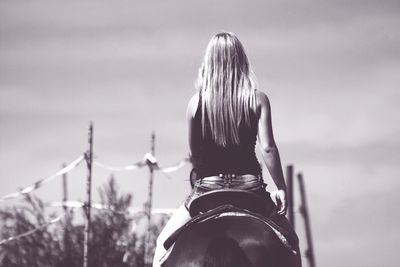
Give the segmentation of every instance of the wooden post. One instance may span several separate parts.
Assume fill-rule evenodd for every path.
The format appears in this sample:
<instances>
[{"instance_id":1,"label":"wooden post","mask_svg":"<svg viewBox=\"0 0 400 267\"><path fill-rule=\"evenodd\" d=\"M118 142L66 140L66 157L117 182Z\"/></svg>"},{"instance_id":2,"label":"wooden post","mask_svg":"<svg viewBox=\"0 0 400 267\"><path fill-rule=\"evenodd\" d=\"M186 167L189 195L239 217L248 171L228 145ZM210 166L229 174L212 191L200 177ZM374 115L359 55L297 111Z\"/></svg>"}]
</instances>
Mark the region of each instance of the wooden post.
<instances>
[{"instance_id":1,"label":"wooden post","mask_svg":"<svg viewBox=\"0 0 400 267\"><path fill-rule=\"evenodd\" d=\"M68 195L67 180L67 175L65 172L62 176L63 184L63 200L62 198L63 205L63 209L65 214L67 214L68 210L66 203L68 199L67 193ZM67 166L66 165L64 162L63 167L63 168Z\"/></svg>"},{"instance_id":2,"label":"wooden post","mask_svg":"<svg viewBox=\"0 0 400 267\"><path fill-rule=\"evenodd\" d=\"M301 204L300 211L304 219L305 223L306 236L307 240L307 245L308 247L306 251L306 256L308 260L309 264L310 267L315 267L315 261L313 247L311 232L310 219L309 219L307 202L306 197L305 188L303 178L303 176L300 172L298 175L298 180L300 189L301 199Z\"/></svg>"},{"instance_id":3,"label":"wooden post","mask_svg":"<svg viewBox=\"0 0 400 267\"><path fill-rule=\"evenodd\" d=\"M93 124L91 121L89 128L88 138L89 148L87 152L85 153L85 157L87 165L87 171L86 190L86 194L87 198L85 203L84 208L86 215L86 219L84 237L84 252L83 267L88 267L89 257L89 242L91 211L91 186L92 170L93 148Z\"/></svg>"},{"instance_id":4,"label":"wooden post","mask_svg":"<svg viewBox=\"0 0 400 267\"><path fill-rule=\"evenodd\" d=\"M63 240L63 250L64 252L63 257L63 261L62 265L65 266L70 266L71 264L69 260L70 260L70 246L68 236L69 238L69 220L70 220L68 212L68 208L66 204L68 198L67 193L67 173L62 174L62 190L63 192L62 203L64 214L64 219ZM67 167L65 163L63 163L62 168L63 168Z\"/></svg>"},{"instance_id":5,"label":"wooden post","mask_svg":"<svg viewBox=\"0 0 400 267\"><path fill-rule=\"evenodd\" d=\"M147 233L145 237L145 249L144 258L145 266L151 266L152 264L152 258L150 254L150 244L149 244L151 240L150 238L151 234L151 228L152 206L153 185L154 175L154 166L150 163L148 164L149 170L149 174L150 172L149 179L148 197L147 206L147 223L148 221L147 229ZM155 133L153 130L151 137L151 155L155 157Z\"/></svg>"},{"instance_id":6,"label":"wooden post","mask_svg":"<svg viewBox=\"0 0 400 267\"><path fill-rule=\"evenodd\" d=\"M286 173L287 193L287 204L288 202L287 217L289 222L292 226L294 230L295 227L294 210L293 208L294 206L293 195L293 165L288 165L286 168Z\"/></svg>"}]
</instances>

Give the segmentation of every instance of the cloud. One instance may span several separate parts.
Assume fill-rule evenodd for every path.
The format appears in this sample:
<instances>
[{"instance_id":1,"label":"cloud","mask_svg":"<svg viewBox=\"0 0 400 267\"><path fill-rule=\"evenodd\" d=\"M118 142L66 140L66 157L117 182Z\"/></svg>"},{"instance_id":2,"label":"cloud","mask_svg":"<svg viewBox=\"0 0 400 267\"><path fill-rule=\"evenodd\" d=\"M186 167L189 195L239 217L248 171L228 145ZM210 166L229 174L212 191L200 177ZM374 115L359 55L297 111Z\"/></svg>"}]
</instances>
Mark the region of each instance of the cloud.
<instances>
[{"instance_id":1,"label":"cloud","mask_svg":"<svg viewBox=\"0 0 400 267\"><path fill-rule=\"evenodd\" d=\"M320 258L337 258L335 262L324 262L324 266L391 266L393 263L392 259L396 258L397 252L397 243L400 238L400 234L398 230L398 224L400 217L395 211L400 199L397 189L393 188L391 191L379 192L362 196L349 196L341 199L340 202L333 211L331 216L323 221L314 222L314 228L318 237L317 250ZM377 253L377 248L380 248L381 253ZM375 255L366 257L362 255Z\"/></svg>"}]
</instances>

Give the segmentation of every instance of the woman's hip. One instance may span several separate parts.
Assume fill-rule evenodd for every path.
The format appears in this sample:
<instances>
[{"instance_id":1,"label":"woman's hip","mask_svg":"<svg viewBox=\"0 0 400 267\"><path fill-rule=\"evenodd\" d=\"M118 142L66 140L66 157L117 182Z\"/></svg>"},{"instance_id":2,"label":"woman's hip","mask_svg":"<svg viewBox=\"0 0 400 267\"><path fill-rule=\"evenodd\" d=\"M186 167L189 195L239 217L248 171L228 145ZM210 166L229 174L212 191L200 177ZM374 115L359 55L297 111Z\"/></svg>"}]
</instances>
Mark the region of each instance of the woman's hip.
<instances>
[{"instance_id":1,"label":"woman's hip","mask_svg":"<svg viewBox=\"0 0 400 267\"><path fill-rule=\"evenodd\" d=\"M202 178L196 181L192 190L192 191L185 201L185 205L188 209L191 202L203 194L210 191L223 189L228 190L244 190L253 192L263 197L269 197L269 193L265 191L265 185L261 176L258 176L250 174L246 174L244 175L226 175L210 176Z\"/></svg>"}]
</instances>

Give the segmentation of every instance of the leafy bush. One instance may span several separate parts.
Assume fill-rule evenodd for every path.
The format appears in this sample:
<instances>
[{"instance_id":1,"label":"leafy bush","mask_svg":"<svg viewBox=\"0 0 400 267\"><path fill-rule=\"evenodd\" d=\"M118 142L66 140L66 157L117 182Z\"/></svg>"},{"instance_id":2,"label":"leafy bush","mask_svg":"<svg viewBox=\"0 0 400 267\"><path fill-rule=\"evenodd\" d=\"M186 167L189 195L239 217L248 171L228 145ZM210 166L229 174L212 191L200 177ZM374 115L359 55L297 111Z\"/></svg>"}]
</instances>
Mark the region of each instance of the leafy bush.
<instances>
[{"instance_id":1,"label":"leafy bush","mask_svg":"<svg viewBox=\"0 0 400 267\"><path fill-rule=\"evenodd\" d=\"M132 231L132 227L145 221L145 214L139 213L132 216L128 211L132 201L132 194L120 195L115 180L112 176L108 183L103 188L99 189L99 195L102 203L108 210L92 210L91 223L91 231L89 237L89 267L127 267L131 266L138 267L144 267L144 244L143 240L144 234L137 231ZM74 224L74 221L81 220L73 210L69 210L60 222L43 227L31 234L15 240L0 245L0 266L9 267L19 267L23 266L36 267L82 267L83 261L84 224ZM49 220L46 214L44 203L39 198L27 195L22 203L14 207L7 207L0 210L0 240L24 233L46 224ZM168 218L165 214L150 226L150 254L154 251L155 238ZM52 218L57 217L54 213L48 215Z\"/></svg>"}]
</instances>

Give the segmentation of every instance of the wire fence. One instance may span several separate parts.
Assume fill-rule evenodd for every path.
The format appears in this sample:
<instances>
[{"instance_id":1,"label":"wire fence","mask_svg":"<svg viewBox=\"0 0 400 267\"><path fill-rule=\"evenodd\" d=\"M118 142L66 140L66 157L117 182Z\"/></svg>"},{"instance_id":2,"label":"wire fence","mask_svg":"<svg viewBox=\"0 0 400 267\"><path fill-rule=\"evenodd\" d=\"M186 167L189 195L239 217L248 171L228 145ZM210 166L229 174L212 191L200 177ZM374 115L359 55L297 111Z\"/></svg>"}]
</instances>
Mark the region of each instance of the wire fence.
<instances>
[{"instance_id":1,"label":"wire fence","mask_svg":"<svg viewBox=\"0 0 400 267\"><path fill-rule=\"evenodd\" d=\"M147 214L150 226L150 217L152 213L156 213L171 214L175 209L151 209L152 182L152 173L155 171L159 172L170 178L169 174L177 171L182 168L191 161L189 157L185 157L173 165L165 167L159 164L158 160L154 154L154 132L152 138L152 153L145 153L142 159L132 164L121 166L114 166L93 160L92 149L92 143L89 150L59 170L54 174L38 180L31 184L16 191L0 197L0 203L26 195L31 193L47 184L56 178L63 177L79 166L85 160L88 171L87 187L91 188L91 166L94 165L107 171L114 172L131 171L146 167L150 170L150 174L149 198L147 208ZM50 202L47 206L54 207L64 207L64 212L60 215L54 218L49 218L48 222L42 224L30 230L23 233L8 237L0 241L0 246L30 235L51 225L61 222L67 213L66 208L78 209L80 208L84 209L87 215L86 221L90 224L90 210L95 209L106 212L111 212L129 216L128 219L132 219L134 214L146 211L132 207L125 211L116 210L109 206L98 203L91 203L91 198L89 193L86 202L76 201L72 201ZM294 209L293 200L293 191L292 186L293 182L293 171L292 166L288 166L287 172L289 195L289 221L294 227L294 213L299 213L305 218L308 246L307 258L311 266L315 266L310 228L304 189L302 173L298 175L301 192L302 202L300 209ZM89 141L93 140L92 124L89 133ZM87 263L87 254L84 259ZM84 240L87 246L88 241Z\"/></svg>"},{"instance_id":2,"label":"wire fence","mask_svg":"<svg viewBox=\"0 0 400 267\"><path fill-rule=\"evenodd\" d=\"M158 163L158 159L150 153L146 153L142 160L136 162L136 163L120 167L121 166L113 166L96 161L93 161L93 164L100 168L113 172L118 171L130 171L146 167L150 167L154 170L162 173L167 174L177 171L185 166L190 160L188 157L184 158L175 164L167 167L160 167ZM0 197L0 203L28 194L42 187L51 181L70 172L79 166L81 162L90 160L90 158L81 155L54 174L38 180L31 184L19 190ZM13 236L0 240L0 245L25 237L32 234L53 224L60 222L65 215L65 212L55 218L49 219L49 221L39 226L24 233ZM56 207L83 208L87 206L85 202L75 201L66 201L62 202L52 202L47 206ZM92 203L90 207L98 210L117 213L122 213L105 205L97 203ZM151 213L161 213L168 214L172 213L174 209L153 209ZM122 212L123 214L128 215L134 214L139 212L143 212L143 210L133 207L130 208L128 213Z\"/></svg>"}]
</instances>

